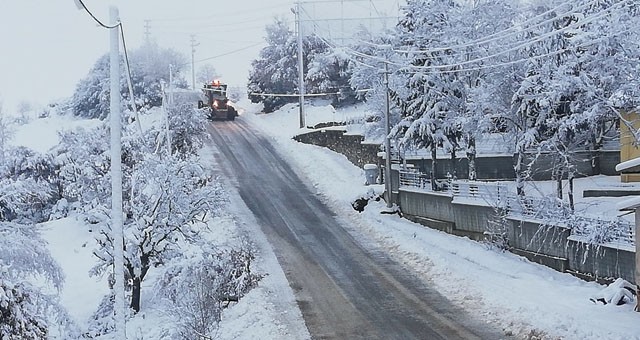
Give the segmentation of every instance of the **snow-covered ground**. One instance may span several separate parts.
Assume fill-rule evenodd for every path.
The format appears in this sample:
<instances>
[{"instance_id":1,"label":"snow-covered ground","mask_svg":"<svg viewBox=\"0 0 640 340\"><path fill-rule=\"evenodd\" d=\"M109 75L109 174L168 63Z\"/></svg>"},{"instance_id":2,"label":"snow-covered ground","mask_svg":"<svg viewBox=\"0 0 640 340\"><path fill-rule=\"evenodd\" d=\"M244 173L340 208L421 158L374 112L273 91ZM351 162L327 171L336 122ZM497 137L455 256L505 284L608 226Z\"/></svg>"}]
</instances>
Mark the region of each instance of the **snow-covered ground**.
<instances>
[{"instance_id":1,"label":"snow-covered ground","mask_svg":"<svg viewBox=\"0 0 640 340\"><path fill-rule=\"evenodd\" d=\"M326 201L344 221L350 223L349 231L362 235L361 239L380 244L401 263L411 268L455 303L484 319L494 323L516 338L539 339L640 339L640 313L634 313L631 306L594 305L589 298L599 293L604 287L595 283L589 283L530 262L519 256L493 251L473 241L439 232L402 219L395 215L381 215L385 203L371 202L362 214L353 211L350 204L353 199L371 189L382 191L380 186L364 186L364 172L353 165L343 156L323 148L294 142L291 137L299 132L297 107L289 106L271 114L255 114L258 108L248 103L239 103L244 107L239 118L247 121L270 136L293 166ZM233 242L244 235L249 235L258 248L257 271L268 274L256 288L235 305L225 311L218 335L219 339L294 339L309 338L293 294L266 239L250 216L238 216L246 209L238 195L230 191L231 205L229 216L214 220L212 237L224 236L219 242ZM93 264L91 236L74 218L43 224L44 236L49 242L53 256L60 262L67 279L62 296L62 302L78 322L84 323L107 289L105 281L88 277L88 270ZM67 117L51 117L21 126L14 139L14 144L30 146L42 151L58 142L53 130L95 123ZM128 334L134 338L158 339L161 328L171 323L154 305L149 281L143 289L144 299L141 313L128 324ZM336 111L326 106L307 108L307 123L318 122L360 115L359 110ZM598 177L578 180L578 186L599 185L607 181L615 182L615 178ZM615 215L611 208L601 208L595 201L590 203L592 211L606 211Z\"/></svg>"}]
</instances>

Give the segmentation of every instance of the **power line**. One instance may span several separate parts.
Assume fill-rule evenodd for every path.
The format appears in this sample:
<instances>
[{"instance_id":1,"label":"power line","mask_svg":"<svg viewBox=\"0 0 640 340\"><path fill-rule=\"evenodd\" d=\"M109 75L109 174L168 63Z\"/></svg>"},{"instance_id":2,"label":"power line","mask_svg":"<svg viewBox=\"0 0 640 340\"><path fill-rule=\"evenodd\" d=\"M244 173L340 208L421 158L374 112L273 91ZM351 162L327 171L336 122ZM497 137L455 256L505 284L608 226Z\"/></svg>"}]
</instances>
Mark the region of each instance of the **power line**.
<instances>
[{"instance_id":1,"label":"power line","mask_svg":"<svg viewBox=\"0 0 640 340\"><path fill-rule=\"evenodd\" d=\"M624 5L625 3L634 0L624 0L608 8L601 10L582 20L570 24L563 28L546 33L532 39L519 43L513 47L485 56L476 58L461 62L448 64L421 66L411 65L405 65L387 61L388 60L375 56L366 54L346 48L344 48L344 51L353 55L359 56L363 58L392 64L401 67L418 70L437 70L443 72L450 72L456 70L446 70L455 67L460 67L460 71L469 70L462 67L464 66L477 63L483 61L489 60L509 52L513 52L532 45L545 39L573 29L580 26L584 25L608 15L617 6ZM487 66L483 66L475 69L478 70Z\"/></svg>"},{"instance_id":2,"label":"power line","mask_svg":"<svg viewBox=\"0 0 640 340\"><path fill-rule=\"evenodd\" d=\"M243 51L256 46L263 44L265 44L265 42L260 42L253 44L234 50L221 54L193 61L195 62L193 63L197 63L213 59ZM182 65L183 66L187 64Z\"/></svg>"},{"instance_id":3,"label":"power line","mask_svg":"<svg viewBox=\"0 0 640 340\"><path fill-rule=\"evenodd\" d=\"M164 22L187 21L209 20L213 19L218 20L231 17L236 16L243 14L261 12L265 10L270 9L287 6L290 6L291 2L289 1L283 1L273 5L254 8L250 10L244 10L233 12L223 13L222 17L219 13L212 15L195 17L169 18L149 19L150 21L157 22Z\"/></svg>"},{"instance_id":4,"label":"power line","mask_svg":"<svg viewBox=\"0 0 640 340\"><path fill-rule=\"evenodd\" d=\"M128 85L129 90L131 99L131 103L132 109L136 118L137 124L140 131L140 135L142 136L143 132L141 127L134 96L133 88L132 83L132 77L129 58L126 45L126 41L124 31L123 23L118 18L118 23L113 25L106 25L93 14L87 7L82 0L77 0L84 10L90 15L92 19L102 27L106 29L114 29L118 28L120 32L121 41L123 46L124 58L126 68Z\"/></svg>"},{"instance_id":5,"label":"power line","mask_svg":"<svg viewBox=\"0 0 640 340\"><path fill-rule=\"evenodd\" d=\"M484 44L505 38L525 31L525 28L517 28L520 26L526 25L537 20L555 12L562 7L571 5L574 0L563 3L553 8L508 28L493 33L484 37L466 42L463 44L429 48L424 50L395 50L396 52L403 53L431 53L441 51L474 46ZM560 13L549 19L544 20L526 28L530 29L548 23L552 22L562 16L575 13L575 11L588 7L592 3L594 3L599 0L591 0L591 1L576 8L570 8L569 10Z\"/></svg>"},{"instance_id":6,"label":"power line","mask_svg":"<svg viewBox=\"0 0 640 340\"><path fill-rule=\"evenodd\" d=\"M92 17L94 21L104 28L108 29L112 29L117 27L122 23L118 22L120 23L113 25L107 25L105 24L96 17L87 7L82 0L77 0L78 2L88 14Z\"/></svg>"}]
</instances>

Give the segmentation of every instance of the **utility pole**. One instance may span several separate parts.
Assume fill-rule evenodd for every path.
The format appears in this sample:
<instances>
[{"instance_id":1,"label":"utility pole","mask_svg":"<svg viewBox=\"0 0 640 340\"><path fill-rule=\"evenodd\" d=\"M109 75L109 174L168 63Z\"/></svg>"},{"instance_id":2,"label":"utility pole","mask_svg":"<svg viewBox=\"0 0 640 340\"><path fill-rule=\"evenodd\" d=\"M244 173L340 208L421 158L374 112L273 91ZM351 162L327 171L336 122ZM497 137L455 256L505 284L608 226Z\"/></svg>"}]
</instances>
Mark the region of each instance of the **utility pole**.
<instances>
[{"instance_id":1,"label":"utility pole","mask_svg":"<svg viewBox=\"0 0 640 340\"><path fill-rule=\"evenodd\" d=\"M193 33L191 36L191 52L192 52L191 57L191 61L192 81L192 89L195 90L195 47L199 45L199 43L196 43L195 36Z\"/></svg>"},{"instance_id":2,"label":"utility pole","mask_svg":"<svg viewBox=\"0 0 640 340\"><path fill-rule=\"evenodd\" d=\"M385 189L387 193L387 199L386 204L387 208L392 208L392 199L391 170L391 162L390 129L390 118L389 77L388 63L385 61L385 65L384 78L386 107L385 118L385 141L384 139L385 147L385 172L384 177Z\"/></svg>"},{"instance_id":3,"label":"utility pole","mask_svg":"<svg viewBox=\"0 0 640 340\"><path fill-rule=\"evenodd\" d=\"M174 102L173 91L173 65L169 64L169 88L168 103L167 107L164 107L165 121L165 127L166 139L167 147L166 145L168 156L171 156L171 138L169 120L169 109L173 106Z\"/></svg>"},{"instance_id":4,"label":"utility pole","mask_svg":"<svg viewBox=\"0 0 640 340\"><path fill-rule=\"evenodd\" d=\"M299 127L302 128L305 126L304 103L305 86L304 85L304 71L303 48L303 36L301 18L301 10L300 1L298 0L296 3L296 8L295 12L296 16L297 36L298 54L298 71L299 93Z\"/></svg>"},{"instance_id":5,"label":"utility pole","mask_svg":"<svg viewBox=\"0 0 640 340\"><path fill-rule=\"evenodd\" d=\"M124 255L122 193L121 137L120 107L121 103L120 92L120 74L119 65L120 61L119 48L119 13L117 7L110 6L110 18L112 27L110 31L110 131L112 201L111 214L111 229L113 239L114 279L115 277L114 290L115 296L114 317L116 332L115 339L126 339L124 280Z\"/></svg>"},{"instance_id":6,"label":"utility pole","mask_svg":"<svg viewBox=\"0 0 640 340\"><path fill-rule=\"evenodd\" d=\"M144 36L144 40L145 44L148 44L150 41L150 20L146 19L148 20L144 20L144 30L145 28Z\"/></svg>"}]
</instances>

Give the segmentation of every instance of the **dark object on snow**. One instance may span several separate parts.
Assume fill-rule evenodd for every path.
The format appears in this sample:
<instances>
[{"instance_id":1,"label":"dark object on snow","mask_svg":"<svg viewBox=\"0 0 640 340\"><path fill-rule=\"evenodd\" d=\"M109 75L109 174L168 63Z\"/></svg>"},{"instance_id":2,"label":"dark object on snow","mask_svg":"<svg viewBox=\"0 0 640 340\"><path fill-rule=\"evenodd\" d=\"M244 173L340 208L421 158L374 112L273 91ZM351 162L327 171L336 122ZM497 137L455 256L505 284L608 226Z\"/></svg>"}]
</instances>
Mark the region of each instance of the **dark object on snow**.
<instances>
[{"instance_id":1,"label":"dark object on snow","mask_svg":"<svg viewBox=\"0 0 640 340\"><path fill-rule=\"evenodd\" d=\"M355 210L361 213L367 205L369 200L373 199L376 201L380 201L381 197L382 196L375 194L374 190L370 190L364 195L354 200L351 205L354 209Z\"/></svg>"},{"instance_id":2,"label":"dark object on snow","mask_svg":"<svg viewBox=\"0 0 640 340\"><path fill-rule=\"evenodd\" d=\"M352 206L356 211L360 212L360 213L364 211L364 209L368 203L369 198L359 198L352 202Z\"/></svg>"},{"instance_id":3,"label":"dark object on snow","mask_svg":"<svg viewBox=\"0 0 640 340\"><path fill-rule=\"evenodd\" d=\"M636 294L635 287L630 283L622 278L618 278L611 284L600 292L597 296L590 298L591 302L597 303L599 302L606 305L606 304L613 303L619 306L633 301Z\"/></svg>"}]
</instances>

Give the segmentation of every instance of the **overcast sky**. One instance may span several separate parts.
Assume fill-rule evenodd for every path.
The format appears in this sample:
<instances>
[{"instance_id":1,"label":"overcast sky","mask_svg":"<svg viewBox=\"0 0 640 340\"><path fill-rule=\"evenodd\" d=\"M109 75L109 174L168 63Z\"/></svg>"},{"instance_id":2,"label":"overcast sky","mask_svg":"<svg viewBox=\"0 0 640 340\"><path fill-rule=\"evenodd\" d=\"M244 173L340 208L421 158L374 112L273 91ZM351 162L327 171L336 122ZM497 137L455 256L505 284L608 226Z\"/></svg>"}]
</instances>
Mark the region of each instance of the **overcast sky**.
<instances>
[{"instance_id":1,"label":"overcast sky","mask_svg":"<svg viewBox=\"0 0 640 340\"><path fill-rule=\"evenodd\" d=\"M76 83L86 75L99 56L109 51L109 32L97 26L86 12L77 9L73 0L0 0L0 98L4 103L4 111L11 112L23 100L43 105L57 99L71 96ZM149 33L161 46L174 48L191 57L190 34L196 34L197 43L195 60L204 59L246 48L247 49L201 63L211 63L227 82L233 85L245 85L250 61L256 58L264 40L264 27L273 21L274 15L282 15L294 22L294 16L289 9L293 6L293 0L235 0L231 1L213 0L83 0L88 8L101 20L109 23L109 5L117 5L124 26L127 43L130 49L138 47L144 39L145 20L149 20Z\"/></svg>"}]
</instances>

